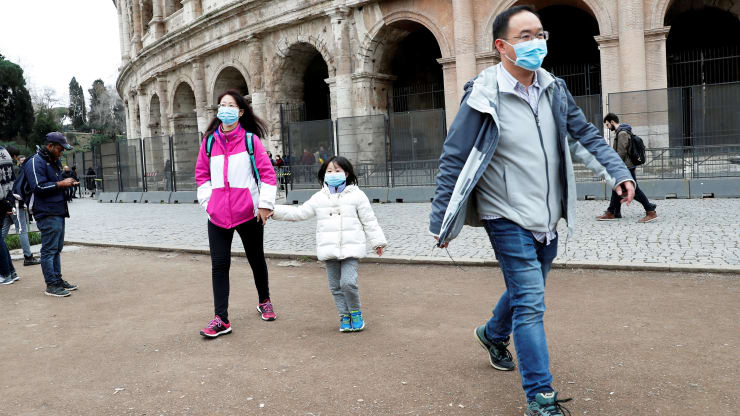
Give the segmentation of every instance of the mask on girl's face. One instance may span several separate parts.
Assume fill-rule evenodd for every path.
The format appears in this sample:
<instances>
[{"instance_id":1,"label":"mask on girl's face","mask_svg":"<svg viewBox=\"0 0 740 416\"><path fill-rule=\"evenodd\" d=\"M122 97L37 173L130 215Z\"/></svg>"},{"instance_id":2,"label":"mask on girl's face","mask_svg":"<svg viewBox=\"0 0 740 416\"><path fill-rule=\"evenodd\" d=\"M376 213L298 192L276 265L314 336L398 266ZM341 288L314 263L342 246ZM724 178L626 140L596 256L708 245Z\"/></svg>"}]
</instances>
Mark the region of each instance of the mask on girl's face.
<instances>
[{"instance_id":1,"label":"mask on girl's face","mask_svg":"<svg viewBox=\"0 0 740 416\"><path fill-rule=\"evenodd\" d=\"M547 54L547 42L543 39L534 39L529 41L523 42L513 45L505 41L504 42L513 47L517 57L516 61L505 55L514 64L530 71L534 71L540 68L544 59Z\"/></svg>"},{"instance_id":2,"label":"mask on girl's face","mask_svg":"<svg viewBox=\"0 0 740 416\"><path fill-rule=\"evenodd\" d=\"M238 121L239 117L239 108L235 107L228 107L220 106L217 114L217 118L221 120L224 124L229 125L233 124Z\"/></svg>"},{"instance_id":3,"label":"mask on girl's face","mask_svg":"<svg viewBox=\"0 0 740 416\"><path fill-rule=\"evenodd\" d=\"M333 187L337 187L341 185L346 182L346 176L344 172L333 172L331 173L326 173L325 175L324 182L328 185Z\"/></svg>"}]
</instances>

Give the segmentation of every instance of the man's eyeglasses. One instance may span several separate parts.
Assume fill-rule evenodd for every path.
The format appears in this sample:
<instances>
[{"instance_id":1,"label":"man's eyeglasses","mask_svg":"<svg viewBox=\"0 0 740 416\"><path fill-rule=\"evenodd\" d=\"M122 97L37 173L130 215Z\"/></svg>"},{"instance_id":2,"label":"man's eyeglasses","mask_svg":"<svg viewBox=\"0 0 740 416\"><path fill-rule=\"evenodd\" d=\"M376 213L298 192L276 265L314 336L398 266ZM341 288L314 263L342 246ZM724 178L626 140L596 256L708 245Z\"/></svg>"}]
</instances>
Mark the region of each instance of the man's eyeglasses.
<instances>
[{"instance_id":1,"label":"man's eyeglasses","mask_svg":"<svg viewBox=\"0 0 740 416\"><path fill-rule=\"evenodd\" d=\"M535 38L538 39L547 41L549 38L549 32L547 31L543 31L534 35L527 33L522 34L522 35L509 38L510 39L518 39L522 41L523 42L534 40Z\"/></svg>"}]
</instances>

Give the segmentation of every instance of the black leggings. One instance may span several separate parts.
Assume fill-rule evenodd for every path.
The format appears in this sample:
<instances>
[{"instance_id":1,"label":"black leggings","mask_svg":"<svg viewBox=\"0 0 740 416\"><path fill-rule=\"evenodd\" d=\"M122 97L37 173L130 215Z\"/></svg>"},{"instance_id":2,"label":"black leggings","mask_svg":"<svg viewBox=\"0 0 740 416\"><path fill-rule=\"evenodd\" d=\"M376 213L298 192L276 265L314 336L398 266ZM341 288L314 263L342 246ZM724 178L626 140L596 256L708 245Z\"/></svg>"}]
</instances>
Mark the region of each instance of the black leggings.
<instances>
[{"instance_id":1,"label":"black leggings","mask_svg":"<svg viewBox=\"0 0 740 416\"><path fill-rule=\"evenodd\" d=\"M268 272L263 249L263 237L264 227L256 218L231 229L225 229L208 222L208 233L211 259L212 263L212 280L215 314L221 317L224 321L228 322L228 301L230 289L229 278L229 273L231 261L231 247L235 230L238 232L244 246L248 261L251 267L260 302L261 304L269 298Z\"/></svg>"}]
</instances>

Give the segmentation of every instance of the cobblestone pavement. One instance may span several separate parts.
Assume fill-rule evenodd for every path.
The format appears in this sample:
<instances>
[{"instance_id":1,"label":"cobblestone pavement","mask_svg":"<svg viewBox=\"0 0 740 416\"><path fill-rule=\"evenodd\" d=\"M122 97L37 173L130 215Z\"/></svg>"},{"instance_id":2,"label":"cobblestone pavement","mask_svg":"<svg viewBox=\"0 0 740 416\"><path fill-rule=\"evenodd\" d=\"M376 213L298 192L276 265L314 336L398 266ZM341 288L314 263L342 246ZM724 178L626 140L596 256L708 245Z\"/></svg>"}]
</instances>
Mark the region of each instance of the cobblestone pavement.
<instances>
[{"instance_id":1,"label":"cobblestone pavement","mask_svg":"<svg viewBox=\"0 0 740 416\"><path fill-rule=\"evenodd\" d=\"M697 199L693 200L657 200L658 221L646 224L635 223L644 213L640 205L636 203L622 209L625 218L611 222L596 222L593 217L602 213L608 203L604 201L579 201L576 233L566 241L565 223L561 220L560 227L559 260L586 262L680 264L716 266L740 265L740 199ZM113 204L97 203L91 200L77 200L70 206L71 216L66 227L66 239L76 241L169 247L207 249L206 217L197 204L176 205L158 204ZM433 240L427 231L430 204L372 204L375 212L390 244L387 254L397 256L424 256L447 257L445 250L433 249ZM265 235L265 250L270 251L315 251L315 220L294 223L269 221ZM482 228L465 227L461 235L450 244L449 253L453 258L472 258L489 259L494 257L488 238ZM238 236L234 244L234 250L242 250Z\"/></svg>"}]
</instances>

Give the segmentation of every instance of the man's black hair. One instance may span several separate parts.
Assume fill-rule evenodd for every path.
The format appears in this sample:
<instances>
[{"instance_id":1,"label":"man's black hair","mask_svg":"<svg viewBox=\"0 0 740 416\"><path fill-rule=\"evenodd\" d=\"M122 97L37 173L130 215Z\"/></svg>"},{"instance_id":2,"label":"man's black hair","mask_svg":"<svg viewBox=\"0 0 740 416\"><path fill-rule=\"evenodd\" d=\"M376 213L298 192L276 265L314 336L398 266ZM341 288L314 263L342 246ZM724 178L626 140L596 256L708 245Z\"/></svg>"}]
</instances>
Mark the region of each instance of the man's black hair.
<instances>
[{"instance_id":1,"label":"man's black hair","mask_svg":"<svg viewBox=\"0 0 740 416\"><path fill-rule=\"evenodd\" d=\"M607 123L613 121L617 123L619 123L619 119L617 115L613 113L608 113L604 118L604 123Z\"/></svg>"},{"instance_id":2,"label":"man's black hair","mask_svg":"<svg viewBox=\"0 0 740 416\"><path fill-rule=\"evenodd\" d=\"M498 38L503 38L507 35L510 18L518 13L526 11L536 15L539 19L539 16L536 12L533 6L527 5L517 5L502 12L495 17L492 27L494 43Z\"/></svg>"},{"instance_id":3,"label":"man's black hair","mask_svg":"<svg viewBox=\"0 0 740 416\"><path fill-rule=\"evenodd\" d=\"M356 185L358 181L356 176L352 165L349 160L341 156L333 156L323 163L319 169L318 174L319 183L323 185L324 181L325 174L329 164L334 163L342 169L347 174L346 185Z\"/></svg>"}]
</instances>

